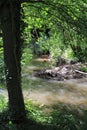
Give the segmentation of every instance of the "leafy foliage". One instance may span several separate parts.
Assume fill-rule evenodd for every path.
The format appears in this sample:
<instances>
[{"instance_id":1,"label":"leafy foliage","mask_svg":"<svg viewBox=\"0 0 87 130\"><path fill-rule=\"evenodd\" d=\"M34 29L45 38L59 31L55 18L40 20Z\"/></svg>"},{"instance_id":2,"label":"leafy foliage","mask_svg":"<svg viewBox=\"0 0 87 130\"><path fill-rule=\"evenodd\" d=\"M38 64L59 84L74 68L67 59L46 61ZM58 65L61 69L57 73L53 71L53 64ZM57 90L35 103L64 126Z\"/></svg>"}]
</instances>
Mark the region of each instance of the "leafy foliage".
<instances>
[{"instance_id":1,"label":"leafy foliage","mask_svg":"<svg viewBox=\"0 0 87 130\"><path fill-rule=\"evenodd\" d=\"M2 42L3 44L2 39L1 37L0 39L0 81L2 84L3 80L4 82L5 76L4 64L3 51L3 47Z\"/></svg>"},{"instance_id":2,"label":"leafy foliage","mask_svg":"<svg viewBox=\"0 0 87 130\"><path fill-rule=\"evenodd\" d=\"M67 129L72 130L79 130L81 126L79 119L78 119L73 115L71 113L65 112L67 113L59 111L56 109L52 111L54 112L51 112L51 113L47 115L44 113L43 114L43 109L47 106L41 105L43 106L39 105L35 105L35 104L36 103L32 104L32 101L28 101L27 103L26 101L26 109L29 110L28 116L34 120L36 120L38 122L44 123L52 125L56 125L59 129L64 130L69 130Z\"/></svg>"},{"instance_id":3,"label":"leafy foliage","mask_svg":"<svg viewBox=\"0 0 87 130\"><path fill-rule=\"evenodd\" d=\"M38 51L38 46L40 51L43 50L43 51L50 47L52 55L55 57L57 55L59 55L53 51L52 50L52 46L54 50L55 48L57 53L58 50L58 53L59 53L59 51L61 56L61 52L65 51L67 47L68 48L73 50L72 55L80 61L85 61L87 60L86 55L87 55L87 51L86 50L87 46L86 41L87 43L86 37L87 33L87 21L87 16L86 9L87 11L86 5L87 7L87 2L81 0L80 2L76 1L67 0L67 2L64 0L58 0L60 1L55 0L51 1L47 0L48 1L39 2L31 3L33 2L27 3L23 3L22 6L24 12L24 16L23 20L26 25L25 29L24 30L24 38L26 43L29 44L31 43L31 29L34 28L34 27L39 29L40 36L35 43L36 44L38 44L37 49ZM51 29L50 30L50 37L45 40L45 33L44 33L47 28ZM60 38L59 36L60 34L61 36ZM58 45L58 46L55 45L59 44ZM56 38L55 36L56 33ZM63 49L60 48L62 47ZM58 34L58 38L57 37ZM62 40L61 38L62 36Z\"/></svg>"},{"instance_id":4,"label":"leafy foliage","mask_svg":"<svg viewBox=\"0 0 87 130\"><path fill-rule=\"evenodd\" d=\"M81 70L81 71L86 72L87 72L87 66L82 65Z\"/></svg>"},{"instance_id":5,"label":"leafy foliage","mask_svg":"<svg viewBox=\"0 0 87 130\"><path fill-rule=\"evenodd\" d=\"M23 51L21 63L23 65L29 65L33 57L31 50L28 48L24 49L23 50Z\"/></svg>"},{"instance_id":6,"label":"leafy foliage","mask_svg":"<svg viewBox=\"0 0 87 130\"><path fill-rule=\"evenodd\" d=\"M22 37L24 41L24 47L26 47L30 49L23 50L22 61L21 60L22 65L26 64L30 64L29 63L33 56L32 53L31 49L35 47L35 49L42 52L48 49L50 50L51 54L55 60L57 56L61 55L68 58L75 58L79 60L77 61L87 61L87 1L85 0L75 1L77 0L45 0L47 1L38 2L38 1L34 3L35 2L23 3L21 6L23 10L24 15L23 13L22 21L23 19L23 24L21 27L21 32L23 27ZM80 122L71 114L66 113L62 113L58 111L55 111L48 117L43 113L41 109L36 106L33 106L31 102L28 103L27 101L26 106L27 110L29 110L29 114L28 116L32 118L38 122L40 122L57 125L60 129L66 130L70 129L71 130L79 130L80 128ZM0 82L2 82L4 78L4 72L3 53L2 40L0 37ZM32 38L32 35L31 31L33 28L39 30L39 34L37 38L36 39ZM1 100L0 103L1 113L4 108L5 108L5 104L3 100ZM82 67L82 70L86 72L87 71L87 67ZM49 38L46 33L46 29L49 29ZM13 125L10 121L9 124L12 127L9 129L13 129ZM35 41L33 43L36 45L31 45L32 43L32 39Z\"/></svg>"},{"instance_id":7,"label":"leafy foliage","mask_svg":"<svg viewBox=\"0 0 87 130\"><path fill-rule=\"evenodd\" d=\"M4 96L0 95L0 113L4 111L7 107L7 100Z\"/></svg>"},{"instance_id":8,"label":"leafy foliage","mask_svg":"<svg viewBox=\"0 0 87 130\"><path fill-rule=\"evenodd\" d=\"M82 130L86 127L86 123L85 121L87 121L86 118L86 113L82 119L82 121L80 121L80 119L71 113L63 111L58 111L60 110L55 109L50 113L48 114L44 113L44 109L48 107L46 106L37 104L31 100L28 100L25 102L27 115L28 119L29 119L35 122L43 124L49 124L50 127L50 125L53 126L53 125L56 126L58 129L63 130ZM0 104L0 115L1 115L2 115L4 120L4 118L10 118L5 116L10 116L8 115L8 111L6 111L7 109L7 101L4 97L3 100L1 97ZM7 128L9 128L9 130L16 130L16 126L9 120L9 122L5 124L2 123L4 122L0 122L0 128L3 130ZM4 111L5 112L1 113L2 111L3 109ZM1 120L1 116L0 117L0 121ZM83 123L80 122L82 122L83 120Z\"/></svg>"}]
</instances>

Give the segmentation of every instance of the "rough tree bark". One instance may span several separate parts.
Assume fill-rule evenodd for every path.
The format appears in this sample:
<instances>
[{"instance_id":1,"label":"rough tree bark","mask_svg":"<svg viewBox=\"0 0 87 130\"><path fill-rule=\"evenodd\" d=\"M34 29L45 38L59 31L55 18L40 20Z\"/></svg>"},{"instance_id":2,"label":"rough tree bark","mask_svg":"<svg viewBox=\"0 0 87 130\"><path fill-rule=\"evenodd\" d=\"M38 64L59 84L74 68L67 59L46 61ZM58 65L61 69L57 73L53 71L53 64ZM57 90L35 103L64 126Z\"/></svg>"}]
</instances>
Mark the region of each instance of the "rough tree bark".
<instances>
[{"instance_id":1,"label":"rough tree bark","mask_svg":"<svg viewBox=\"0 0 87 130\"><path fill-rule=\"evenodd\" d=\"M7 1L2 7L2 27L3 37L4 55L5 66L6 78L6 83L8 92L9 102L9 108L11 115L11 120L15 123L19 123L23 120L24 120L26 116L24 102L21 87L21 67L20 62L21 58L20 41L20 3L18 2Z\"/></svg>"}]
</instances>

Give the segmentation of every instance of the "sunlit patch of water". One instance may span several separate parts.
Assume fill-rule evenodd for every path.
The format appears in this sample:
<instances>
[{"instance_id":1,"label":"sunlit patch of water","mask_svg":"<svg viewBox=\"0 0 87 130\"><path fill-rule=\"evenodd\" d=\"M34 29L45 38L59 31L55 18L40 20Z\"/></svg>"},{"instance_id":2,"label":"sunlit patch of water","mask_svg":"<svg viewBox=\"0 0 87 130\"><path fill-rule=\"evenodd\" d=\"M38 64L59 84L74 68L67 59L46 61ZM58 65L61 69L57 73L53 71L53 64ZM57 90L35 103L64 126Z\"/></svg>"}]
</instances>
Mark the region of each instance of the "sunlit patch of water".
<instances>
[{"instance_id":1,"label":"sunlit patch of water","mask_svg":"<svg viewBox=\"0 0 87 130\"><path fill-rule=\"evenodd\" d=\"M32 99L42 104L49 105L47 106L52 106L60 104L64 104L64 106L66 106L68 108L73 109L71 108L75 109L74 108L85 110L87 109L87 79L81 79L77 80L73 80L60 82L46 82L45 80L43 85L43 80L41 83L41 79L39 84L35 85L35 89L32 89L32 86L29 86L30 89L31 87L31 91L26 91L25 89L24 94L26 99L27 98Z\"/></svg>"}]
</instances>

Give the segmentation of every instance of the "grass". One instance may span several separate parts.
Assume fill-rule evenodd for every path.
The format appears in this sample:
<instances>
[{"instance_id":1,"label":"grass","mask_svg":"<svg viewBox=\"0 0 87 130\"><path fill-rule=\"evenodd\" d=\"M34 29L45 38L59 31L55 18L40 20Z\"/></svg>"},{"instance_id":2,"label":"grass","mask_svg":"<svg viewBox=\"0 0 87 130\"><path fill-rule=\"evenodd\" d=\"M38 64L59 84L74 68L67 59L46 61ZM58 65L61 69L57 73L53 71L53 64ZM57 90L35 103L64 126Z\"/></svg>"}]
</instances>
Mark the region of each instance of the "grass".
<instances>
[{"instance_id":1,"label":"grass","mask_svg":"<svg viewBox=\"0 0 87 130\"><path fill-rule=\"evenodd\" d=\"M59 108L54 108L52 111L47 114L44 110L47 108L48 110L47 106L39 104L37 104L31 100L28 100L26 101L25 102L26 109L27 113L27 118L32 121L38 123L36 124L40 124L44 125L49 126L49 129L45 129L47 130L51 130L51 129L51 126L56 126L57 129L56 129L52 129L52 130L56 130L58 129L59 130L86 130L86 125L87 117L86 113L82 121L76 116L70 112L68 111L62 111L57 109ZM2 114L3 118L7 116L5 115L8 115L7 108L7 100L5 98L1 97L0 100L0 118ZM0 130L17 130L15 125L10 121L9 122L5 124L4 122L0 123ZM24 129L27 130L29 129ZM36 128L35 130L37 130Z\"/></svg>"},{"instance_id":2,"label":"grass","mask_svg":"<svg viewBox=\"0 0 87 130\"><path fill-rule=\"evenodd\" d=\"M44 104L40 105L35 103L32 103L32 101L28 101L27 103L26 101L26 107L28 111L29 109L28 118L30 118L36 121L37 122L45 124L54 125L52 126L57 126L58 130L84 130L80 128L84 127L83 126L83 124L81 124L81 122L79 118L78 118L73 114L71 113L73 112L65 111L58 110L58 108L53 109L50 113L49 111L49 114L45 113L44 110L45 109L48 107L43 105ZM49 107L48 109L50 109Z\"/></svg>"}]
</instances>

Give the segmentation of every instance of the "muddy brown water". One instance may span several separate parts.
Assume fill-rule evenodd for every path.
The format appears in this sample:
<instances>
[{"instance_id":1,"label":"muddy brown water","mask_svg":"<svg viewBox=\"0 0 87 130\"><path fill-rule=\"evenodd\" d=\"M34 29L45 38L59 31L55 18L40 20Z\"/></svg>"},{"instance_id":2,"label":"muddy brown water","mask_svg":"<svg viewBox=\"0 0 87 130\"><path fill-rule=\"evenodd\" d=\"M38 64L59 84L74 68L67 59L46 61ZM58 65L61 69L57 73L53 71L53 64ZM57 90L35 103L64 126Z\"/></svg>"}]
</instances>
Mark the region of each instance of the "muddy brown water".
<instances>
[{"instance_id":1,"label":"muddy brown water","mask_svg":"<svg viewBox=\"0 0 87 130\"><path fill-rule=\"evenodd\" d=\"M32 72L35 68L33 67L35 66L29 67L29 65L27 69L26 67L27 73L26 79L30 82L27 82L30 84L27 84L28 88L26 89L24 89L23 94L24 94L24 98L28 100L32 100L36 102L36 103L40 103L41 105L54 106L62 107L62 106L67 108L71 110L72 109L76 109L81 112L81 110L87 110L87 78L78 79L74 79L62 81L47 80L43 79L37 78L36 77L32 75L28 75L28 73Z\"/></svg>"},{"instance_id":2,"label":"muddy brown water","mask_svg":"<svg viewBox=\"0 0 87 130\"><path fill-rule=\"evenodd\" d=\"M23 87L23 91L24 99L27 100L32 100L42 105L46 105L50 107L55 106L57 106L61 108L63 107L64 108L72 110L73 109L77 110L76 109L80 112L82 111L80 110L87 110L87 78L78 79L74 79L62 81L47 80L43 79L37 78L33 75L34 70L38 69L39 67L39 65L30 65L26 67L25 66L22 72L22 77L23 85L21 85L25 87ZM3 90L3 92L1 88L0 95L6 95L7 97L7 93L6 90Z\"/></svg>"}]
</instances>

